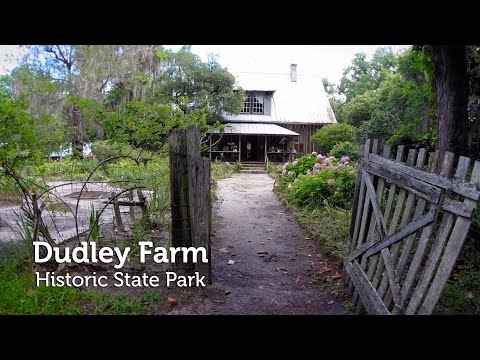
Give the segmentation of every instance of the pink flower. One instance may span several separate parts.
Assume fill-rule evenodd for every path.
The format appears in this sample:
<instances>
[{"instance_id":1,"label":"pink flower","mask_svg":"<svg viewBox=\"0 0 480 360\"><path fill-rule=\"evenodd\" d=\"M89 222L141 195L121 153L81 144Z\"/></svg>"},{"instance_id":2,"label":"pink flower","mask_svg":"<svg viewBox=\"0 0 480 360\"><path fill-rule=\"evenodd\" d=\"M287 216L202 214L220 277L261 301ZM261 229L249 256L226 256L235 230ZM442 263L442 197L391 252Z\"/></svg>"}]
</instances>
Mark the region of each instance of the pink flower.
<instances>
[{"instance_id":1,"label":"pink flower","mask_svg":"<svg viewBox=\"0 0 480 360\"><path fill-rule=\"evenodd\" d=\"M322 165L320 163L316 163L313 168L313 170L319 170L320 169Z\"/></svg>"},{"instance_id":2,"label":"pink flower","mask_svg":"<svg viewBox=\"0 0 480 360\"><path fill-rule=\"evenodd\" d=\"M318 156L316 158L316 162L320 162L321 163L325 158L322 154L318 154Z\"/></svg>"},{"instance_id":3,"label":"pink flower","mask_svg":"<svg viewBox=\"0 0 480 360\"><path fill-rule=\"evenodd\" d=\"M342 163L349 162L349 160L350 160L348 156L342 156L341 161Z\"/></svg>"},{"instance_id":4,"label":"pink flower","mask_svg":"<svg viewBox=\"0 0 480 360\"><path fill-rule=\"evenodd\" d=\"M332 187L334 183L334 179L330 179L327 181L327 185L331 187L331 185Z\"/></svg>"}]
</instances>

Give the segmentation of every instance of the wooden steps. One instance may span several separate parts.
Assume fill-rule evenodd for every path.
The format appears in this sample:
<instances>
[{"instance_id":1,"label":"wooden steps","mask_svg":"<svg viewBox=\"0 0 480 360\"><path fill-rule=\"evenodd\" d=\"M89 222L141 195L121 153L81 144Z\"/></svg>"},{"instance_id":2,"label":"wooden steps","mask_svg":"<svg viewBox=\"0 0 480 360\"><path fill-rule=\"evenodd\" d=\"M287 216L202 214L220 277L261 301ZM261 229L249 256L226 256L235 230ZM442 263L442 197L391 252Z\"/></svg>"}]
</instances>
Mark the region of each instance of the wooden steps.
<instances>
[{"instance_id":1,"label":"wooden steps","mask_svg":"<svg viewBox=\"0 0 480 360\"><path fill-rule=\"evenodd\" d=\"M265 163L261 162L242 162L242 167L240 171L240 173L260 174L266 174Z\"/></svg>"}]
</instances>

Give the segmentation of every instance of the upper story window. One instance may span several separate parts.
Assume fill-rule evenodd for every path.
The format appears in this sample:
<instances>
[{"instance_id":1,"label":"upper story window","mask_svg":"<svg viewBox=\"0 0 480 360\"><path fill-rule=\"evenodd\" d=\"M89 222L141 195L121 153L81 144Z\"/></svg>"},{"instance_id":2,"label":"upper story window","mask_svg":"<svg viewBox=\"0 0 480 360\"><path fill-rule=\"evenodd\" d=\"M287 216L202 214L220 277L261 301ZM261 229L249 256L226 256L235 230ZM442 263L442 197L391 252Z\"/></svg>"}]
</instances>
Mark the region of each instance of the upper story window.
<instances>
[{"instance_id":1,"label":"upper story window","mask_svg":"<svg viewBox=\"0 0 480 360\"><path fill-rule=\"evenodd\" d=\"M256 92L247 92L244 100L243 107L241 113L262 114L264 114L264 97L265 99L264 93Z\"/></svg>"}]
</instances>

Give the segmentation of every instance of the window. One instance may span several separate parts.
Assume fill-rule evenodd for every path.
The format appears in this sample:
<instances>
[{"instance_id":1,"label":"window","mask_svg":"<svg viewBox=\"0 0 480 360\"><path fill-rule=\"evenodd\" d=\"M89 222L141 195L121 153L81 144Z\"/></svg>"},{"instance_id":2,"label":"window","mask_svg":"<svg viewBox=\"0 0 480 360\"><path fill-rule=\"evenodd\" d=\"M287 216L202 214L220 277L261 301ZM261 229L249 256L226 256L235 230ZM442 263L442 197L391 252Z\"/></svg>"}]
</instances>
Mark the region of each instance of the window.
<instances>
[{"instance_id":1,"label":"window","mask_svg":"<svg viewBox=\"0 0 480 360\"><path fill-rule=\"evenodd\" d=\"M263 114L264 112L264 94L259 92L247 92L245 99L244 98L243 108L241 112L242 113Z\"/></svg>"},{"instance_id":2,"label":"window","mask_svg":"<svg viewBox=\"0 0 480 360\"><path fill-rule=\"evenodd\" d=\"M244 100L243 106L242 113L250 113L251 105L251 94L247 94Z\"/></svg>"}]
</instances>

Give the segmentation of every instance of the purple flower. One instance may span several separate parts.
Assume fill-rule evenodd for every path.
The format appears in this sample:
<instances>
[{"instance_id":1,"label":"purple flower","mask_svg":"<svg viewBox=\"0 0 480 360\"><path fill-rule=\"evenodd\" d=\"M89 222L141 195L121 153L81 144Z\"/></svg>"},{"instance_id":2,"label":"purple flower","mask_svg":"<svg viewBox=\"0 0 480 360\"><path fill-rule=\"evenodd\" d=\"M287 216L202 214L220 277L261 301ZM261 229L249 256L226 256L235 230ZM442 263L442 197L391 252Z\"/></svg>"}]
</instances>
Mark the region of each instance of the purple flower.
<instances>
[{"instance_id":1,"label":"purple flower","mask_svg":"<svg viewBox=\"0 0 480 360\"><path fill-rule=\"evenodd\" d=\"M341 159L341 161L342 163L349 162L349 160L350 160L348 156L343 156Z\"/></svg>"},{"instance_id":2,"label":"purple flower","mask_svg":"<svg viewBox=\"0 0 480 360\"><path fill-rule=\"evenodd\" d=\"M328 163L332 162L336 160L336 158L332 156L329 157L324 160L324 162Z\"/></svg>"},{"instance_id":3,"label":"purple flower","mask_svg":"<svg viewBox=\"0 0 480 360\"><path fill-rule=\"evenodd\" d=\"M319 169L314 169L313 171L313 175L318 175L320 171Z\"/></svg>"},{"instance_id":4,"label":"purple flower","mask_svg":"<svg viewBox=\"0 0 480 360\"><path fill-rule=\"evenodd\" d=\"M327 181L327 185L331 187L331 185L332 187L334 183L334 179L330 179Z\"/></svg>"},{"instance_id":5,"label":"purple flower","mask_svg":"<svg viewBox=\"0 0 480 360\"><path fill-rule=\"evenodd\" d=\"M322 165L320 163L316 163L313 168L313 170L319 170L320 169Z\"/></svg>"},{"instance_id":6,"label":"purple flower","mask_svg":"<svg viewBox=\"0 0 480 360\"><path fill-rule=\"evenodd\" d=\"M323 161L325 157L321 154L317 154L319 155L316 157L316 162L321 162Z\"/></svg>"},{"instance_id":7,"label":"purple flower","mask_svg":"<svg viewBox=\"0 0 480 360\"><path fill-rule=\"evenodd\" d=\"M345 165L341 163L336 166L336 170L342 169L345 168Z\"/></svg>"},{"instance_id":8,"label":"purple flower","mask_svg":"<svg viewBox=\"0 0 480 360\"><path fill-rule=\"evenodd\" d=\"M324 168L327 170L332 170L335 168L333 166L329 165Z\"/></svg>"}]
</instances>

